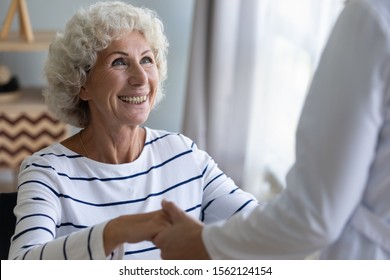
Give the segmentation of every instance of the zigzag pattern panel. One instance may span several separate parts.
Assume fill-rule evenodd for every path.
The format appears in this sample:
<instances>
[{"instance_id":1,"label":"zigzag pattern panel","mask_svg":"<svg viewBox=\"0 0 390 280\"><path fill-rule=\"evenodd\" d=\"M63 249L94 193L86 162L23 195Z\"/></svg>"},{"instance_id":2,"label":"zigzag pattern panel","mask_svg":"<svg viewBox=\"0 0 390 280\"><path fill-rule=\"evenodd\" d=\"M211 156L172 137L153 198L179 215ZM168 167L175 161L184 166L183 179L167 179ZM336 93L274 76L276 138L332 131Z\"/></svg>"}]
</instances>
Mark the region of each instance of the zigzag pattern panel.
<instances>
[{"instance_id":1,"label":"zigzag pattern panel","mask_svg":"<svg viewBox=\"0 0 390 280\"><path fill-rule=\"evenodd\" d=\"M33 153L57 141L61 141L68 136L69 130L67 125L53 118L47 111L35 110L28 112L19 112L10 110L9 112L4 112L0 113L0 167L14 169L18 169L22 160Z\"/></svg>"}]
</instances>

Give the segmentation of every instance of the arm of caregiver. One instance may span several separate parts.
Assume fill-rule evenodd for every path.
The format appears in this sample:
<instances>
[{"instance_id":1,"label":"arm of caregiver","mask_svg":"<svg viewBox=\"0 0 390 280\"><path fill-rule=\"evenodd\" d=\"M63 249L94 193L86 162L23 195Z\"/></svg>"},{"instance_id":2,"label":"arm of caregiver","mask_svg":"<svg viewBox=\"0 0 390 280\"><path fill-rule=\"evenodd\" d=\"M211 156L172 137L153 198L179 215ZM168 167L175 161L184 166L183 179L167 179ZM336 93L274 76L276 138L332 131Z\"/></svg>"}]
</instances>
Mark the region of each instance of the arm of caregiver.
<instances>
[{"instance_id":1,"label":"arm of caregiver","mask_svg":"<svg viewBox=\"0 0 390 280\"><path fill-rule=\"evenodd\" d=\"M387 82L390 76L390 52L389 21L379 0L373 4L369 1L349 1L338 20L330 37L311 85L301 116L297 132L296 161L287 176L287 188L264 208L257 208L247 216L237 215L227 221L204 226L178 214L172 205L165 207L167 212L181 218L172 220L174 224L158 235L154 240L161 249L164 258L260 259L301 259L319 250L325 253L325 258L376 258L375 252L379 250L373 243L362 236L350 225L350 219L368 191L385 187L382 178L384 173L373 169L373 164L387 158L388 152L378 155L380 148L386 144L387 135L385 129L386 113L389 100ZM386 205L384 196L372 195L366 202L374 201L371 206ZM171 238L175 238L183 228L182 235L176 244ZM375 183L373 177L382 182Z\"/></svg>"}]
</instances>

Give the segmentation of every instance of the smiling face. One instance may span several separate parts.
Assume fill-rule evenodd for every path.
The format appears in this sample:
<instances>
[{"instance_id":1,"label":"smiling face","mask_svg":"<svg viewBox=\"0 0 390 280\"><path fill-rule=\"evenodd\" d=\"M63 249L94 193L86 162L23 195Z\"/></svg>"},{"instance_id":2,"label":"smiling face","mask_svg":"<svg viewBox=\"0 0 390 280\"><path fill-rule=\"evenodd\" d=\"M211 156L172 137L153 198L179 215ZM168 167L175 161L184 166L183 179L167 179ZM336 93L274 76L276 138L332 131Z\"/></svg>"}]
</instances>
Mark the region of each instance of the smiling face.
<instances>
[{"instance_id":1,"label":"smiling face","mask_svg":"<svg viewBox=\"0 0 390 280\"><path fill-rule=\"evenodd\" d=\"M98 54L96 63L88 75L87 81L81 89L80 94L81 99L89 102L91 117L91 122L97 122L105 125L110 128L124 126L130 126L134 127L143 124L147 119L153 106L159 81L158 72L154 55L148 43L141 33L133 31L123 35L120 39L114 41L105 49Z\"/></svg>"}]
</instances>

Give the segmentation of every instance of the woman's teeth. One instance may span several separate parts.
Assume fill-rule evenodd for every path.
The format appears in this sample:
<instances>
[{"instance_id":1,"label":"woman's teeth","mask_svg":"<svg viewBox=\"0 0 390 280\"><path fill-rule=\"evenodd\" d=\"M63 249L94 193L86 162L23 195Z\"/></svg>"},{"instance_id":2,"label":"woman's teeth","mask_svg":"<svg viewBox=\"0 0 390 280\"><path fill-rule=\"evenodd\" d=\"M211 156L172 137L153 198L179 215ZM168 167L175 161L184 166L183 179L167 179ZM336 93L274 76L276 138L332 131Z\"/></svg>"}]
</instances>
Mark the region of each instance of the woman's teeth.
<instances>
[{"instance_id":1,"label":"woman's teeth","mask_svg":"<svg viewBox=\"0 0 390 280\"><path fill-rule=\"evenodd\" d=\"M145 96L130 97L126 96L121 96L118 98L125 102L133 104L139 104L147 100L147 95L143 95Z\"/></svg>"}]
</instances>

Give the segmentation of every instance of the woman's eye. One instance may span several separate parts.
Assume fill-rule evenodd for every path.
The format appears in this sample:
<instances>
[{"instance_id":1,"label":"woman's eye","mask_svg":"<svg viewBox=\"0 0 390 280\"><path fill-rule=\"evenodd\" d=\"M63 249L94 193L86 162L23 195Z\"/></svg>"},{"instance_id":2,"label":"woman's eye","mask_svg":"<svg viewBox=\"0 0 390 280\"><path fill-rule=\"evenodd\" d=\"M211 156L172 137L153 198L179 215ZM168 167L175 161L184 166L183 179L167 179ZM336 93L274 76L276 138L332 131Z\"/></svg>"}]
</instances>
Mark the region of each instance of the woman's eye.
<instances>
[{"instance_id":1,"label":"woman's eye","mask_svg":"<svg viewBox=\"0 0 390 280\"><path fill-rule=\"evenodd\" d=\"M146 64L153 63L153 59L150 57L145 57L141 59L140 63L142 64Z\"/></svg>"},{"instance_id":2,"label":"woman's eye","mask_svg":"<svg viewBox=\"0 0 390 280\"><path fill-rule=\"evenodd\" d=\"M112 62L112 66L122 66L126 65L125 61L123 60L125 59L119 58L117 59L116 59Z\"/></svg>"}]
</instances>

